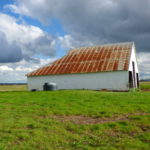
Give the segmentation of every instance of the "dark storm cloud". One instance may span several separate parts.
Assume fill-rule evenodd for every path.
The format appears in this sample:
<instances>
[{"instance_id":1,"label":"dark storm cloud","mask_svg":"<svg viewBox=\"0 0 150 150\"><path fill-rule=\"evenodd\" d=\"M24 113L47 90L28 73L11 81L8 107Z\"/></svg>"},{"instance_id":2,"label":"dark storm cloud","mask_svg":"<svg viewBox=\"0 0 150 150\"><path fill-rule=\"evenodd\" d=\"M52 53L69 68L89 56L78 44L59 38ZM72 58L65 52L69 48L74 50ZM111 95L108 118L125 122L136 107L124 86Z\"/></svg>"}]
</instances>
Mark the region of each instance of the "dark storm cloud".
<instances>
[{"instance_id":1,"label":"dark storm cloud","mask_svg":"<svg viewBox=\"0 0 150 150\"><path fill-rule=\"evenodd\" d=\"M34 60L37 61L34 57L38 56L54 56L55 54L55 39L50 35L38 27L36 26L30 25L23 23L18 23L16 18L6 14L2 13L0 13L0 58L0 62L14 62L19 61L22 59L34 61Z\"/></svg>"},{"instance_id":2,"label":"dark storm cloud","mask_svg":"<svg viewBox=\"0 0 150 150\"><path fill-rule=\"evenodd\" d=\"M9 42L7 41L4 33L2 32L0 32L0 63L11 62L17 62L21 60L23 58L21 50L17 45L15 42Z\"/></svg>"},{"instance_id":3,"label":"dark storm cloud","mask_svg":"<svg viewBox=\"0 0 150 150\"><path fill-rule=\"evenodd\" d=\"M54 46L55 42L53 42L51 38L48 36L44 35L39 37L35 39L30 41L30 40L24 43L22 43L19 41L9 41L6 37L5 33L4 33L0 31L0 63L17 62L23 59L28 60L26 61L37 62L38 64L39 60L33 57L36 55L49 56L55 56L55 50Z\"/></svg>"},{"instance_id":4,"label":"dark storm cloud","mask_svg":"<svg viewBox=\"0 0 150 150\"><path fill-rule=\"evenodd\" d=\"M65 30L69 29L69 30L74 37L76 37L76 40L84 36L85 40L87 40L91 41L95 44L104 43L118 42L131 41L135 41L137 48L138 51L145 51L150 52L150 46L149 42L150 36L150 2L146 1L147 0L139 1L140 0L126 1L117 0L111 1L98 1L94 0L96 1L82 3L78 1L79 2L75 1L76 5L65 5L65 9L60 10L64 10L60 13L60 17L64 23ZM96 6L94 2L98 2ZM65 10L64 15L61 15ZM68 12L67 14L67 10L69 10Z\"/></svg>"},{"instance_id":5,"label":"dark storm cloud","mask_svg":"<svg viewBox=\"0 0 150 150\"><path fill-rule=\"evenodd\" d=\"M73 1L69 0L51 0L39 1L37 2L33 0L28 1L26 0L17 0L16 5L11 5L10 8L17 13L27 15L38 19L43 22L49 22L52 18L56 18L60 20L64 28L76 41L81 41L82 38L82 42L87 41L91 42L94 44L109 43L114 42L135 41L137 48L139 52L143 51L148 52L150 51L150 46L149 42L150 34L150 1L148 0L105 0L77 0Z\"/></svg>"},{"instance_id":6,"label":"dark storm cloud","mask_svg":"<svg viewBox=\"0 0 150 150\"><path fill-rule=\"evenodd\" d=\"M27 44L24 44L25 49L28 49L29 52L33 54L33 53L35 54L39 54L47 56L55 56L55 49L54 44L55 46L55 40L52 39L49 35L45 33L45 35L42 35L35 39L26 43Z\"/></svg>"}]
</instances>

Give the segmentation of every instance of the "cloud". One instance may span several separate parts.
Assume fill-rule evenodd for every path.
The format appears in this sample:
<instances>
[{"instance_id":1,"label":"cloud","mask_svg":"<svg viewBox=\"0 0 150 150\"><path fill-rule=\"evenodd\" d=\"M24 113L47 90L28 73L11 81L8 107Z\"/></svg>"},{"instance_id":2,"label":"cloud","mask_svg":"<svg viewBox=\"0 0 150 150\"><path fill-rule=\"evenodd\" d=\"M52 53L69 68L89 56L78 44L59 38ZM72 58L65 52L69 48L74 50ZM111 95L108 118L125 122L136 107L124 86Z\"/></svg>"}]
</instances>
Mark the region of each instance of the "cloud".
<instances>
[{"instance_id":1,"label":"cloud","mask_svg":"<svg viewBox=\"0 0 150 150\"><path fill-rule=\"evenodd\" d=\"M135 41L137 48L138 52L149 52L150 46L149 42L150 36L150 19L149 21L150 15L150 1L146 0L131 0L133 1L127 0L94 0L90 1L84 0L77 0L73 1L67 0L36 0L38 1L32 0L18 0L13 4L8 6L13 12L24 15L32 17L37 19L44 23L49 23L54 18L59 19L62 24L64 28L75 41L75 47L77 42L79 46L84 44L87 45L87 42L84 43L84 41L88 41L89 43L98 44L116 42L131 41ZM66 41L66 37L62 37L65 39Z\"/></svg>"},{"instance_id":2,"label":"cloud","mask_svg":"<svg viewBox=\"0 0 150 150\"><path fill-rule=\"evenodd\" d=\"M47 64L57 59L55 58L51 59L39 59L39 63L33 62L32 63L28 61L24 60L24 59L19 62L16 62L12 64L13 63L0 63L0 83L22 83L26 82L26 78L25 74L26 74L42 66L43 65Z\"/></svg>"},{"instance_id":3,"label":"cloud","mask_svg":"<svg viewBox=\"0 0 150 150\"><path fill-rule=\"evenodd\" d=\"M149 42L150 36L150 1L146 0L104 0L90 0L92 1L84 0L74 0L76 1L65 0L15 0L14 4L8 5L5 7L11 9L12 12L19 14L22 16L28 16L34 18L38 20L44 24L50 24L54 18L59 20L64 29L67 34L63 36L58 36L55 40L48 34L43 31L39 28L34 26L23 24L18 24L16 19L7 15L2 18L0 14L0 19L3 20L0 25L0 30L5 36L3 34L3 39L9 43L8 46L13 41L15 41L16 49L20 48L23 56L27 60L29 60L34 62L39 60L32 57L35 54L52 55L55 53L54 46L58 40L63 48L72 48L82 46L95 45L99 45L105 43L121 42L130 41L135 41L136 49L137 47L139 68L142 78L149 78L150 74L150 60L149 62L150 54L150 46ZM20 53L20 59L22 57Z\"/></svg>"},{"instance_id":4,"label":"cloud","mask_svg":"<svg viewBox=\"0 0 150 150\"><path fill-rule=\"evenodd\" d=\"M150 56L150 53L144 52L140 53L139 52L137 56L138 62L138 66L141 73L141 78L148 79L150 79L150 58L149 60Z\"/></svg>"},{"instance_id":5,"label":"cloud","mask_svg":"<svg viewBox=\"0 0 150 150\"><path fill-rule=\"evenodd\" d=\"M24 58L25 59L34 61L33 60L34 55L53 56L55 55L55 39L45 32L38 27L31 25L24 24L22 23L18 23L18 20L15 18L5 14L1 13L0 14L0 21L1 19L0 28L0 62L15 62L19 61Z\"/></svg>"},{"instance_id":6,"label":"cloud","mask_svg":"<svg viewBox=\"0 0 150 150\"><path fill-rule=\"evenodd\" d=\"M0 65L0 70L3 71L13 71L13 69L5 65L1 66Z\"/></svg>"},{"instance_id":7,"label":"cloud","mask_svg":"<svg viewBox=\"0 0 150 150\"><path fill-rule=\"evenodd\" d=\"M63 36L58 36L57 40L58 40L62 48L67 48L65 49L69 48L69 50L73 48L85 46L86 44L86 46L89 45L89 46L93 45L93 42L87 40L83 40L81 36L80 37L79 36L77 41L75 38L68 34L67 34Z\"/></svg>"},{"instance_id":8,"label":"cloud","mask_svg":"<svg viewBox=\"0 0 150 150\"><path fill-rule=\"evenodd\" d=\"M20 48L16 43L17 42L12 41L8 41L6 38L6 37L5 33L4 33L0 31L0 62L16 62L21 60L23 56L22 57L22 52Z\"/></svg>"}]
</instances>

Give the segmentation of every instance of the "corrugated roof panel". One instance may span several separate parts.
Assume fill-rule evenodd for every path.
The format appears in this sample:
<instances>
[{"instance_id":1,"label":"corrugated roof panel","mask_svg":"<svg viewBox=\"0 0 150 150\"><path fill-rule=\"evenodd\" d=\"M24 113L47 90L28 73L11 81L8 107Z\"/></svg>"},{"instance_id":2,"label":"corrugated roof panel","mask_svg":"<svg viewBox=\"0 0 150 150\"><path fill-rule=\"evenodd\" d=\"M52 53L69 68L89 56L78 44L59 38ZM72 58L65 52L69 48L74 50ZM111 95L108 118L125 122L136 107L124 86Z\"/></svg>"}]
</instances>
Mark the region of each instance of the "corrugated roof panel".
<instances>
[{"instance_id":1,"label":"corrugated roof panel","mask_svg":"<svg viewBox=\"0 0 150 150\"><path fill-rule=\"evenodd\" d=\"M88 72L88 69L90 65L90 62L87 62L85 67L84 65L85 72Z\"/></svg>"},{"instance_id":2,"label":"corrugated roof panel","mask_svg":"<svg viewBox=\"0 0 150 150\"><path fill-rule=\"evenodd\" d=\"M50 71L51 73L49 74L54 74L56 72L56 68L61 65L58 65L60 64L56 65L53 65L52 71L51 69Z\"/></svg>"},{"instance_id":3,"label":"corrugated roof panel","mask_svg":"<svg viewBox=\"0 0 150 150\"><path fill-rule=\"evenodd\" d=\"M75 63L73 61L71 64L70 62L70 67L68 68L68 72L71 73L73 73L73 69L75 65Z\"/></svg>"},{"instance_id":4,"label":"corrugated roof panel","mask_svg":"<svg viewBox=\"0 0 150 150\"><path fill-rule=\"evenodd\" d=\"M83 58L85 54L85 52L81 52L79 59L79 62L82 62Z\"/></svg>"},{"instance_id":5,"label":"corrugated roof panel","mask_svg":"<svg viewBox=\"0 0 150 150\"><path fill-rule=\"evenodd\" d=\"M118 67L117 71L118 70L123 70L123 64L124 64L123 60L119 60Z\"/></svg>"},{"instance_id":6,"label":"corrugated roof panel","mask_svg":"<svg viewBox=\"0 0 150 150\"><path fill-rule=\"evenodd\" d=\"M115 51L112 51L111 55L111 59L115 59L116 53Z\"/></svg>"},{"instance_id":7,"label":"corrugated roof panel","mask_svg":"<svg viewBox=\"0 0 150 150\"><path fill-rule=\"evenodd\" d=\"M61 74L62 69L61 71L61 69L63 64L57 64L59 65L55 65L53 69L51 74L54 74L52 75L57 74Z\"/></svg>"},{"instance_id":8,"label":"corrugated roof panel","mask_svg":"<svg viewBox=\"0 0 150 150\"><path fill-rule=\"evenodd\" d=\"M102 54L101 59L105 59L106 56L108 52L107 48L106 50L105 48Z\"/></svg>"},{"instance_id":9,"label":"corrugated roof panel","mask_svg":"<svg viewBox=\"0 0 150 150\"><path fill-rule=\"evenodd\" d=\"M83 63L81 62L78 67L77 70L77 72L82 72L83 67Z\"/></svg>"},{"instance_id":10,"label":"corrugated roof panel","mask_svg":"<svg viewBox=\"0 0 150 150\"><path fill-rule=\"evenodd\" d=\"M82 73L86 72L88 66L88 62L85 62L83 66L82 72L84 72Z\"/></svg>"},{"instance_id":11,"label":"corrugated roof panel","mask_svg":"<svg viewBox=\"0 0 150 150\"><path fill-rule=\"evenodd\" d=\"M108 61L111 57L112 51L113 50L109 50L107 56Z\"/></svg>"},{"instance_id":12,"label":"corrugated roof panel","mask_svg":"<svg viewBox=\"0 0 150 150\"><path fill-rule=\"evenodd\" d=\"M70 57L69 61L68 62L68 63L72 63L74 60L76 56L73 54L71 54Z\"/></svg>"},{"instance_id":13,"label":"corrugated roof panel","mask_svg":"<svg viewBox=\"0 0 150 150\"><path fill-rule=\"evenodd\" d=\"M53 69L55 65L51 65L51 67L50 65L45 73L47 75L52 74Z\"/></svg>"},{"instance_id":14,"label":"corrugated roof panel","mask_svg":"<svg viewBox=\"0 0 150 150\"><path fill-rule=\"evenodd\" d=\"M122 46L120 44L117 49L118 50L122 50Z\"/></svg>"},{"instance_id":15,"label":"corrugated roof panel","mask_svg":"<svg viewBox=\"0 0 150 150\"><path fill-rule=\"evenodd\" d=\"M70 63L67 69L66 70L67 73L72 73L73 69L73 68L75 65L75 63Z\"/></svg>"},{"instance_id":16,"label":"corrugated roof panel","mask_svg":"<svg viewBox=\"0 0 150 150\"><path fill-rule=\"evenodd\" d=\"M93 68L93 72L98 72L99 61L97 61L96 60L95 65Z\"/></svg>"},{"instance_id":17,"label":"corrugated roof panel","mask_svg":"<svg viewBox=\"0 0 150 150\"><path fill-rule=\"evenodd\" d=\"M85 71L83 71L85 65L87 64L83 62L80 63L81 65L79 70L81 73Z\"/></svg>"},{"instance_id":18,"label":"corrugated roof panel","mask_svg":"<svg viewBox=\"0 0 150 150\"><path fill-rule=\"evenodd\" d=\"M64 56L60 58L59 59L54 61L53 63L50 63L50 65L53 64L58 64L62 63L64 59L66 56Z\"/></svg>"},{"instance_id":19,"label":"corrugated roof panel","mask_svg":"<svg viewBox=\"0 0 150 150\"><path fill-rule=\"evenodd\" d=\"M119 61L117 60L115 60L113 68L114 71L117 71L118 69L118 65Z\"/></svg>"},{"instance_id":20,"label":"corrugated roof panel","mask_svg":"<svg viewBox=\"0 0 150 150\"><path fill-rule=\"evenodd\" d=\"M60 68L56 71L56 74L63 74L65 66L67 65L65 64L61 64ZM66 73L68 71L65 71L65 75ZM66 70L67 70L67 69L66 68Z\"/></svg>"},{"instance_id":21,"label":"corrugated roof panel","mask_svg":"<svg viewBox=\"0 0 150 150\"><path fill-rule=\"evenodd\" d=\"M99 49L98 54L98 56L96 60L98 61L101 60L102 56L104 52L104 48L102 47L103 48Z\"/></svg>"},{"instance_id":22,"label":"corrugated roof panel","mask_svg":"<svg viewBox=\"0 0 150 150\"><path fill-rule=\"evenodd\" d=\"M68 69L68 73L72 73L72 70L75 64L76 63L71 63Z\"/></svg>"},{"instance_id":23,"label":"corrugated roof panel","mask_svg":"<svg viewBox=\"0 0 150 150\"><path fill-rule=\"evenodd\" d=\"M124 70L128 70L129 66L129 61L127 60L125 60Z\"/></svg>"},{"instance_id":24,"label":"corrugated roof panel","mask_svg":"<svg viewBox=\"0 0 150 150\"><path fill-rule=\"evenodd\" d=\"M71 56L67 57L66 62L63 63L68 63L66 64L70 63L73 55L69 55Z\"/></svg>"},{"instance_id":25,"label":"corrugated roof panel","mask_svg":"<svg viewBox=\"0 0 150 150\"><path fill-rule=\"evenodd\" d=\"M88 62L89 61L93 61L93 56L95 52L95 49L93 49L93 50L89 52Z\"/></svg>"},{"instance_id":26,"label":"corrugated roof panel","mask_svg":"<svg viewBox=\"0 0 150 150\"><path fill-rule=\"evenodd\" d=\"M40 75L44 74L44 73L47 69L47 67L43 67L43 69L41 69L41 71L37 74Z\"/></svg>"},{"instance_id":27,"label":"corrugated roof panel","mask_svg":"<svg viewBox=\"0 0 150 150\"><path fill-rule=\"evenodd\" d=\"M101 72L103 66L103 62L105 61L101 60L98 65L98 72Z\"/></svg>"},{"instance_id":28,"label":"corrugated roof panel","mask_svg":"<svg viewBox=\"0 0 150 150\"><path fill-rule=\"evenodd\" d=\"M82 60L83 61L87 61L89 53L87 48L86 50L85 53L85 55Z\"/></svg>"},{"instance_id":29,"label":"corrugated roof panel","mask_svg":"<svg viewBox=\"0 0 150 150\"><path fill-rule=\"evenodd\" d=\"M75 73L73 71L76 65L75 61L74 63L71 63L71 65L69 69L69 73Z\"/></svg>"},{"instance_id":30,"label":"corrugated roof panel","mask_svg":"<svg viewBox=\"0 0 150 150\"><path fill-rule=\"evenodd\" d=\"M108 60L105 60L104 62L103 69L101 70L106 71L107 70Z\"/></svg>"},{"instance_id":31,"label":"corrugated roof panel","mask_svg":"<svg viewBox=\"0 0 150 150\"><path fill-rule=\"evenodd\" d=\"M117 45L114 45L113 49L116 50L118 49Z\"/></svg>"},{"instance_id":32,"label":"corrugated roof panel","mask_svg":"<svg viewBox=\"0 0 150 150\"><path fill-rule=\"evenodd\" d=\"M121 51L118 51L117 54L117 59L120 59L121 53Z\"/></svg>"},{"instance_id":33,"label":"corrugated roof panel","mask_svg":"<svg viewBox=\"0 0 150 150\"><path fill-rule=\"evenodd\" d=\"M63 64L64 66L62 71L61 74L68 74L69 72L68 71L70 67L71 64L69 63L65 64Z\"/></svg>"},{"instance_id":34,"label":"corrugated roof panel","mask_svg":"<svg viewBox=\"0 0 150 150\"><path fill-rule=\"evenodd\" d=\"M61 58L48 65L47 65L28 74L27 75L27 76L31 76L46 75L63 74L91 72L96 72L111 71L124 70L128 70L129 66L129 62L131 54L131 50L133 45L133 43L123 43L119 44L105 45L93 47L89 47L74 49L70 50L68 54Z\"/></svg>"},{"instance_id":35,"label":"corrugated roof panel","mask_svg":"<svg viewBox=\"0 0 150 150\"><path fill-rule=\"evenodd\" d=\"M36 76L39 75L42 70L45 68L43 67L39 69L32 74Z\"/></svg>"},{"instance_id":36,"label":"corrugated roof panel","mask_svg":"<svg viewBox=\"0 0 150 150\"><path fill-rule=\"evenodd\" d=\"M48 72L49 68L52 68L52 66L48 67L50 66L46 66L45 70L44 68L43 71L42 73L41 71L41 76L43 74L47 74L47 70Z\"/></svg>"},{"instance_id":37,"label":"corrugated roof panel","mask_svg":"<svg viewBox=\"0 0 150 150\"><path fill-rule=\"evenodd\" d=\"M93 69L95 65L95 62L93 60L91 63L91 66L92 64L90 72L93 72Z\"/></svg>"},{"instance_id":38,"label":"corrugated roof panel","mask_svg":"<svg viewBox=\"0 0 150 150\"><path fill-rule=\"evenodd\" d=\"M34 71L33 71L29 74L27 74L27 76L30 75L30 76L34 76L39 69ZM42 68L41 67L41 69L42 69Z\"/></svg>"},{"instance_id":39,"label":"corrugated roof panel","mask_svg":"<svg viewBox=\"0 0 150 150\"><path fill-rule=\"evenodd\" d=\"M35 76L39 75L40 73L44 68L45 67L43 67L39 69L35 72L34 73Z\"/></svg>"},{"instance_id":40,"label":"corrugated roof panel","mask_svg":"<svg viewBox=\"0 0 150 150\"><path fill-rule=\"evenodd\" d=\"M69 58L71 55L66 55L64 58L62 63L66 63Z\"/></svg>"},{"instance_id":41,"label":"corrugated roof panel","mask_svg":"<svg viewBox=\"0 0 150 150\"><path fill-rule=\"evenodd\" d=\"M124 44L123 46L122 44L123 49L127 49L128 48L128 44Z\"/></svg>"},{"instance_id":42,"label":"corrugated roof panel","mask_svg":"<svg viewBox=\"0 0 150 150\"><path fill-rule=\"evenodd\" d=\"M110 71L113 69L114 61L115 60L110 60L107 67L107 70Z\"/></svg>"},{"instance_id":43,"label":"corrugated roof panel","mask_svg":"<svg viewBox=\"0 0 150 150\"><path fill-rule=\"evenodd\" d=\"M77 73L78 65L79 67L80 63L75 63L74 67L72 69L72 73Z\"/></svg>"},{"instance_id":44,"label":"corrugated roof panel","mask_svg":"<svg viewBox=\"0 0 150 150\"><path fill-rule=\"evenodd\" d=\"M98 53L97 49L94 54L93 52L93 61L96 61L99 53Z\"/></svg>"},{"instance_id":45,"label":"corrugated roof panel","mask_svg":"<svg viewBox=\"0 0 150 150\"><path fill-rule=\"evenodd\" d=\"M127 54L126 50L121 52L123 53L122 54L120 59L126 59Z\"/></svg>"},{"instance_id":46,"label":"corrugated roof panel","mask_svg":"<svg viewBox=\"0 0 150 150\"><path fill-rule=\"evenodd\" d=\"M89 62L86 72L91 72L92 67L92 63L90 62Z\"/></svg>"}]
</instances>

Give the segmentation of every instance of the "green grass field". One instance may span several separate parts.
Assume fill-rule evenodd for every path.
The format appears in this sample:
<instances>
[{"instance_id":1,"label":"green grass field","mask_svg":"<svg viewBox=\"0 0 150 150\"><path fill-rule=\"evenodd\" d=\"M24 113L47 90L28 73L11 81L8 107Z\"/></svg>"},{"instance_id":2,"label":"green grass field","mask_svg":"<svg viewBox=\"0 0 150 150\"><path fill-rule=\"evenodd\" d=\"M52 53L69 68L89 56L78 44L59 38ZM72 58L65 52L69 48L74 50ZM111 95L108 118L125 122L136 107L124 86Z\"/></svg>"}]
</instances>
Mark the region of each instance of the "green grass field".
<instances>
[{"instance_id":1,"label":"green grass field","mask_svg":"<svg viewBox=\"0 0 150 150\"><path fill-rule=\"evenodd\" d=\"M43 92L29 92L25 91L9 92L0 92L0 150L38 150L36 149L45 150L150 150L150 92L130 91L132 92L102 92L83 90L72 90L68 91Z\"/></svg>"},{"instance_id":2,"label":"green grass field","mask_svg":"<svg viewBox=\"0 0 150 150\"><path fill-rule=\"evenodd\" d=\"M150 82L141 82L140 85L140 89L146 90L150 90Z\"/></svg>"}]
</instances>

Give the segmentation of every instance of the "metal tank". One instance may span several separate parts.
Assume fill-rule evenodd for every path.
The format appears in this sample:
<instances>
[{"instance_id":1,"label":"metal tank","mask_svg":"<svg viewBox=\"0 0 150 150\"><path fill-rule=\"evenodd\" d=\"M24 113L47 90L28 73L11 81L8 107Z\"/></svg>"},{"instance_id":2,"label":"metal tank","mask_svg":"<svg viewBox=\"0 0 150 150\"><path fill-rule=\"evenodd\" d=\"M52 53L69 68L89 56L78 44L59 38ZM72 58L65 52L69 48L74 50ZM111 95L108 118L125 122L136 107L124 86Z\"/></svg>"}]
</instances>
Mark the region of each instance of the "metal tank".
<instances>
[{"instance_id":1,"label":"metal tank","mask_svg":"<svg viewBox=\"0 0 150 150\"><path fill-rule=\"evenodd\" d=\"M44 83L43 88L44 91L52 91L57 90L57 84L55 83Z\"/></svg>"}]
</instances>

